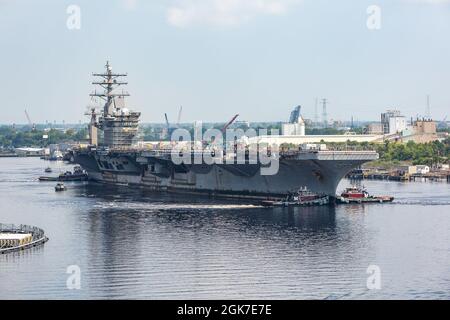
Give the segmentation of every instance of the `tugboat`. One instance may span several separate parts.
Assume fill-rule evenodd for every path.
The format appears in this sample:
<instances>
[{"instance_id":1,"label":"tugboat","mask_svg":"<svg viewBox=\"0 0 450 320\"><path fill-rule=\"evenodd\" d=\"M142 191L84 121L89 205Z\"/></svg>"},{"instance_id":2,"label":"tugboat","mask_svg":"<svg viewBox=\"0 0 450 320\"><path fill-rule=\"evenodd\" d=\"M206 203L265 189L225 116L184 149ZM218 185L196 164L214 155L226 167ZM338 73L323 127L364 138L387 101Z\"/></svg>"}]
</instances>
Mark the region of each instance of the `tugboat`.
<instances>
[{"instance_id":1,"label":"tugboat","mask_svg":"<svg viewBox=\"0 0 450 320\"><path fill-rule=\"evenodd\" d=\"M45 170L45 173L51 173L52 171L53 170L49 167L48 166Z\"/></svg>"},{"instance_id":2,"label":"tugboat","mask_svg":"<svg viewBox=\"0 0 450 320\"><path fill-rule=\"evenodd\" d=\"M392 202L395 198L392 196L373 196L368 193L364 187L359 187L353 186L347 188L342 192L340 196L337 196L338 203L367 203L378 202L376 203Z\"/></svg>"},{"instance_id":3,"label":"tugboat","mask_svg":"<svg viewBox=\"0 0 450 320\"><path fill-rule=\"evenodd\" d=\"M83 181L87 180L88 177L85 171L79 166L75 166L73 172L69 171L66 172L58 176L59 181Z\"/></svg>"},{"instance_id":4,"label":"tugboat","mask_svg":"<svg viewBox=\"0 0 450 320\"><path fill-rule=\"evenodd\" d=\"M65 183L57 183L57 185L55 187L55 191L57 192L66 191L67 189L65 185L63 184Z\"/></svg>"},{"instance_id":5,"label":"tugboat","mask_svg":"<svg viewBox=\"0 0 450 320\"><path fill-rule=\"evenodd\" d=\"M296 206L316 206L329 204L329 197L326 195L318 193L315 193L309 190L305 186L297 191L288 193L285 199L281 201L264 201L260 204L267 207L281 206L285 207Z\"/></svg>"},{"instance_id":6,"label":"tugboat","mask_svg":"<svg viewBox=\"0 0 450 320\"><path fill-rule=\"evenodd\" d=\"M63 173L56 177L52 177L46 176L39 177L39 181L84 181L88 180L88 174L79 166L75 166L73 172L69 171L67 171Z\"/></svg>"}]
</instances>

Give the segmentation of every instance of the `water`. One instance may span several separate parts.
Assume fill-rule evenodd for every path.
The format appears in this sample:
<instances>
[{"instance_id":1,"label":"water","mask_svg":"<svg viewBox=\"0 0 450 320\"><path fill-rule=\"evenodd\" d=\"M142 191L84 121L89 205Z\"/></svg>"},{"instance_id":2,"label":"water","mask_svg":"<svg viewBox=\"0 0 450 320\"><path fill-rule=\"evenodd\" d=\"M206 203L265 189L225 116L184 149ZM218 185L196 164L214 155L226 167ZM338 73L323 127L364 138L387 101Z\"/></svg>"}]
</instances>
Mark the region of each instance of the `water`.
<instances>
[{"instance_id":1,"label":"water","mask_svg":"<svg viewBox=\"0 0 450 320\"><path fill-rule=\"evenodd\" d=\"M36 179L49 163L38 159L0 159L0 222L35 225L44 229L51 240L43 246L22 252L0 256L0 299L87 299L91 298L110 299L312 299L450 299L450 185L446 183L403 183L374 181L364 183L373 194L393 194L397 200L392 204L350 205L333 207L289 208L264 208L235 202L150 193L146 191L84 183L68 183L68 192L55 193L53 183L40 183ZM368 265L378 265L381 271L381 290L369 290L366 286ZM67 290L67 268L77 264L81 270L81 290ZM54 174L72 168L59 163L53 163ZM349 183L343 180L340 189Z\"/></svg>"}]
</instances>

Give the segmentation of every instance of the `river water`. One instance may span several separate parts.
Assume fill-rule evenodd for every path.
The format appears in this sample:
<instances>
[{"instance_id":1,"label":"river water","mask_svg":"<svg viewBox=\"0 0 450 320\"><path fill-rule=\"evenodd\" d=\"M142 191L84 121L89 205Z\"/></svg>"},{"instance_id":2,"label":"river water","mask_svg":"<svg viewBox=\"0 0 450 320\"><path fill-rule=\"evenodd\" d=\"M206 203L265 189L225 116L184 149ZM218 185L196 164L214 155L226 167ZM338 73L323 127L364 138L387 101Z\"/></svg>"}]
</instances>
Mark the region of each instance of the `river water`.
<instances>
[{"instance_id":1,"label":"river water","mask_svg":"<svg viewBox=\"0 0 450 320\"><path fill-rule=\"evenodd\" d=\"M302 299L450 299L450 184L443 182L423 182L405 183L374 181L364 182L372 194L392 194L397 198L393 204L347 205L332 207L284 208L265 208L228 201L153 193L143 190L84 183L67 183L68 191L56 194L53 182L38 182L37 178L49 164L56 174L73 168L61 163L50 163L36 158L0 159L0 222L33 225L43 228L50 239L44 246L0 256L0 299ZM67 289L68 266L79 266L81 289ZM379 279L379 286L367 286L367 279ZM370 265L378 271L373 275L366 273ZM350 183L343 180L339 190Z\"/></svg>"}]
</instances>

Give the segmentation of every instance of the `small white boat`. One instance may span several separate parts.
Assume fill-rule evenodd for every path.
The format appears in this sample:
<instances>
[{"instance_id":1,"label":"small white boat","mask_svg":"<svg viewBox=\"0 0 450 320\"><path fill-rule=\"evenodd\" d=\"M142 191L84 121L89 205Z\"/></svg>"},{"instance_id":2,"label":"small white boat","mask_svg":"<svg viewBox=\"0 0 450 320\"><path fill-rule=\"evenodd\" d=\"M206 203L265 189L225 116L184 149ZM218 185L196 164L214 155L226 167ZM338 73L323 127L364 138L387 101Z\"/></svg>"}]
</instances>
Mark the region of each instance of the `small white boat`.
<instances>
[{"instance_id":1,"label":"small white boat","mask_svg":"<svg viewBox=\"0 0 450 320\"><path fill-rule=\"evenodd\" d=\"M57 183L56 187L55 185L55 190L56 192L65 191L67 190L66 186L62 183Z\"/></svg>"}]
</instances>

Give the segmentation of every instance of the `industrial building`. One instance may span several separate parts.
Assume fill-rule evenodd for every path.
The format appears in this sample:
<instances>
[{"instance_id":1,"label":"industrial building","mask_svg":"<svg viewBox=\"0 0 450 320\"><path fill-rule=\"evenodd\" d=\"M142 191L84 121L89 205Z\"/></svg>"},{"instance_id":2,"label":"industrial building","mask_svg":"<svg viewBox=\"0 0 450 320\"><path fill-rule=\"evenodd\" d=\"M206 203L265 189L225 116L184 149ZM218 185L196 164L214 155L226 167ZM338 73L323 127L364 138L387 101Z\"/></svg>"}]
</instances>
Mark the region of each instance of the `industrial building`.
<instances>
[{"instance_id":1,"label":"industrial building","mask_svg":"<svg viewBox=\"0 0 450 320\"><path fill-rule=\"evenodd\" d=\"M381 135L384 137L380 140L392 140L404 142L412 141L416 143L427 143L441 139L440 138L437 133L437 127L436 122L430 119L417 119L408 123L405 116L401 115L400 111L396 110L389 110L381 114L381 122L370 123L365 127L364 132L369 135Z\"/></svg>"},{"instance_id":2,"label":"industrial building","mask_svg":"<svg viewBox=\"0 0 450 320\"><path fill-rule=\"evenodd\" d=\"M406 117L401 115L401 112L397 110L387 110L386 112L381 114L381 124L383 129L383 133L386 134L391 134L400 133L407 128L407 122Z\"/></svg>"},{"instance_id":3,"label":"industrial building","mask_svg":"<svg viewBox=\"0 0 450 320\"><path fill-rule=\"evenodd\" d=\"M383 133L375 134L365 134L361 135L352 133L351 134L335 135L306 135L305 132L306 128L305 121L301 113L301 106L297 106L291 113L290 118L288 123L284 123L281 125L282 131L282 135L268 135L251 138L249 140L250 144L255 142L281 145L282 144L304 145L307 144L315 144L323 142L331 142L344 143L349 141L362 142L375 142L383 140Z\"/></svg>"},{"instance_id":4,"label":"industrial building","mask_svg":"<svg viewBox=\"0 0 450 320\"><path fill-rule=\"evenodd\" d=\"M301 106L297 106L291 113L289 121L289 123L283 123L281 127L283 137L284 136L304 136L305 134L305 122L301 114Z\"/></svg>"},{"instance_id":5,"label":"industrial building","mask_svg":"<svg viewBox=\"0 0 450 320\"><path fill-rule=\"evenodd\" d=\"M436 122L432 120L424 119L418 119L410 126L405 129L402 133L402 141L406 142L411 141L418 143L426 143L438 140L439 138L437 134L436 126Z\"/></svg>"},{"instance_id":6,"label":"industrial building","mask_svg":"<svg viewBox=\"0 0 450 320\"><path fill-rule=\"evenodd\" d=\"M373 135L383 135L384 133L383 125L380 123L372 123L368 124L364 131L365 131L366 134Z\"/></svg>"}]
</instances>

